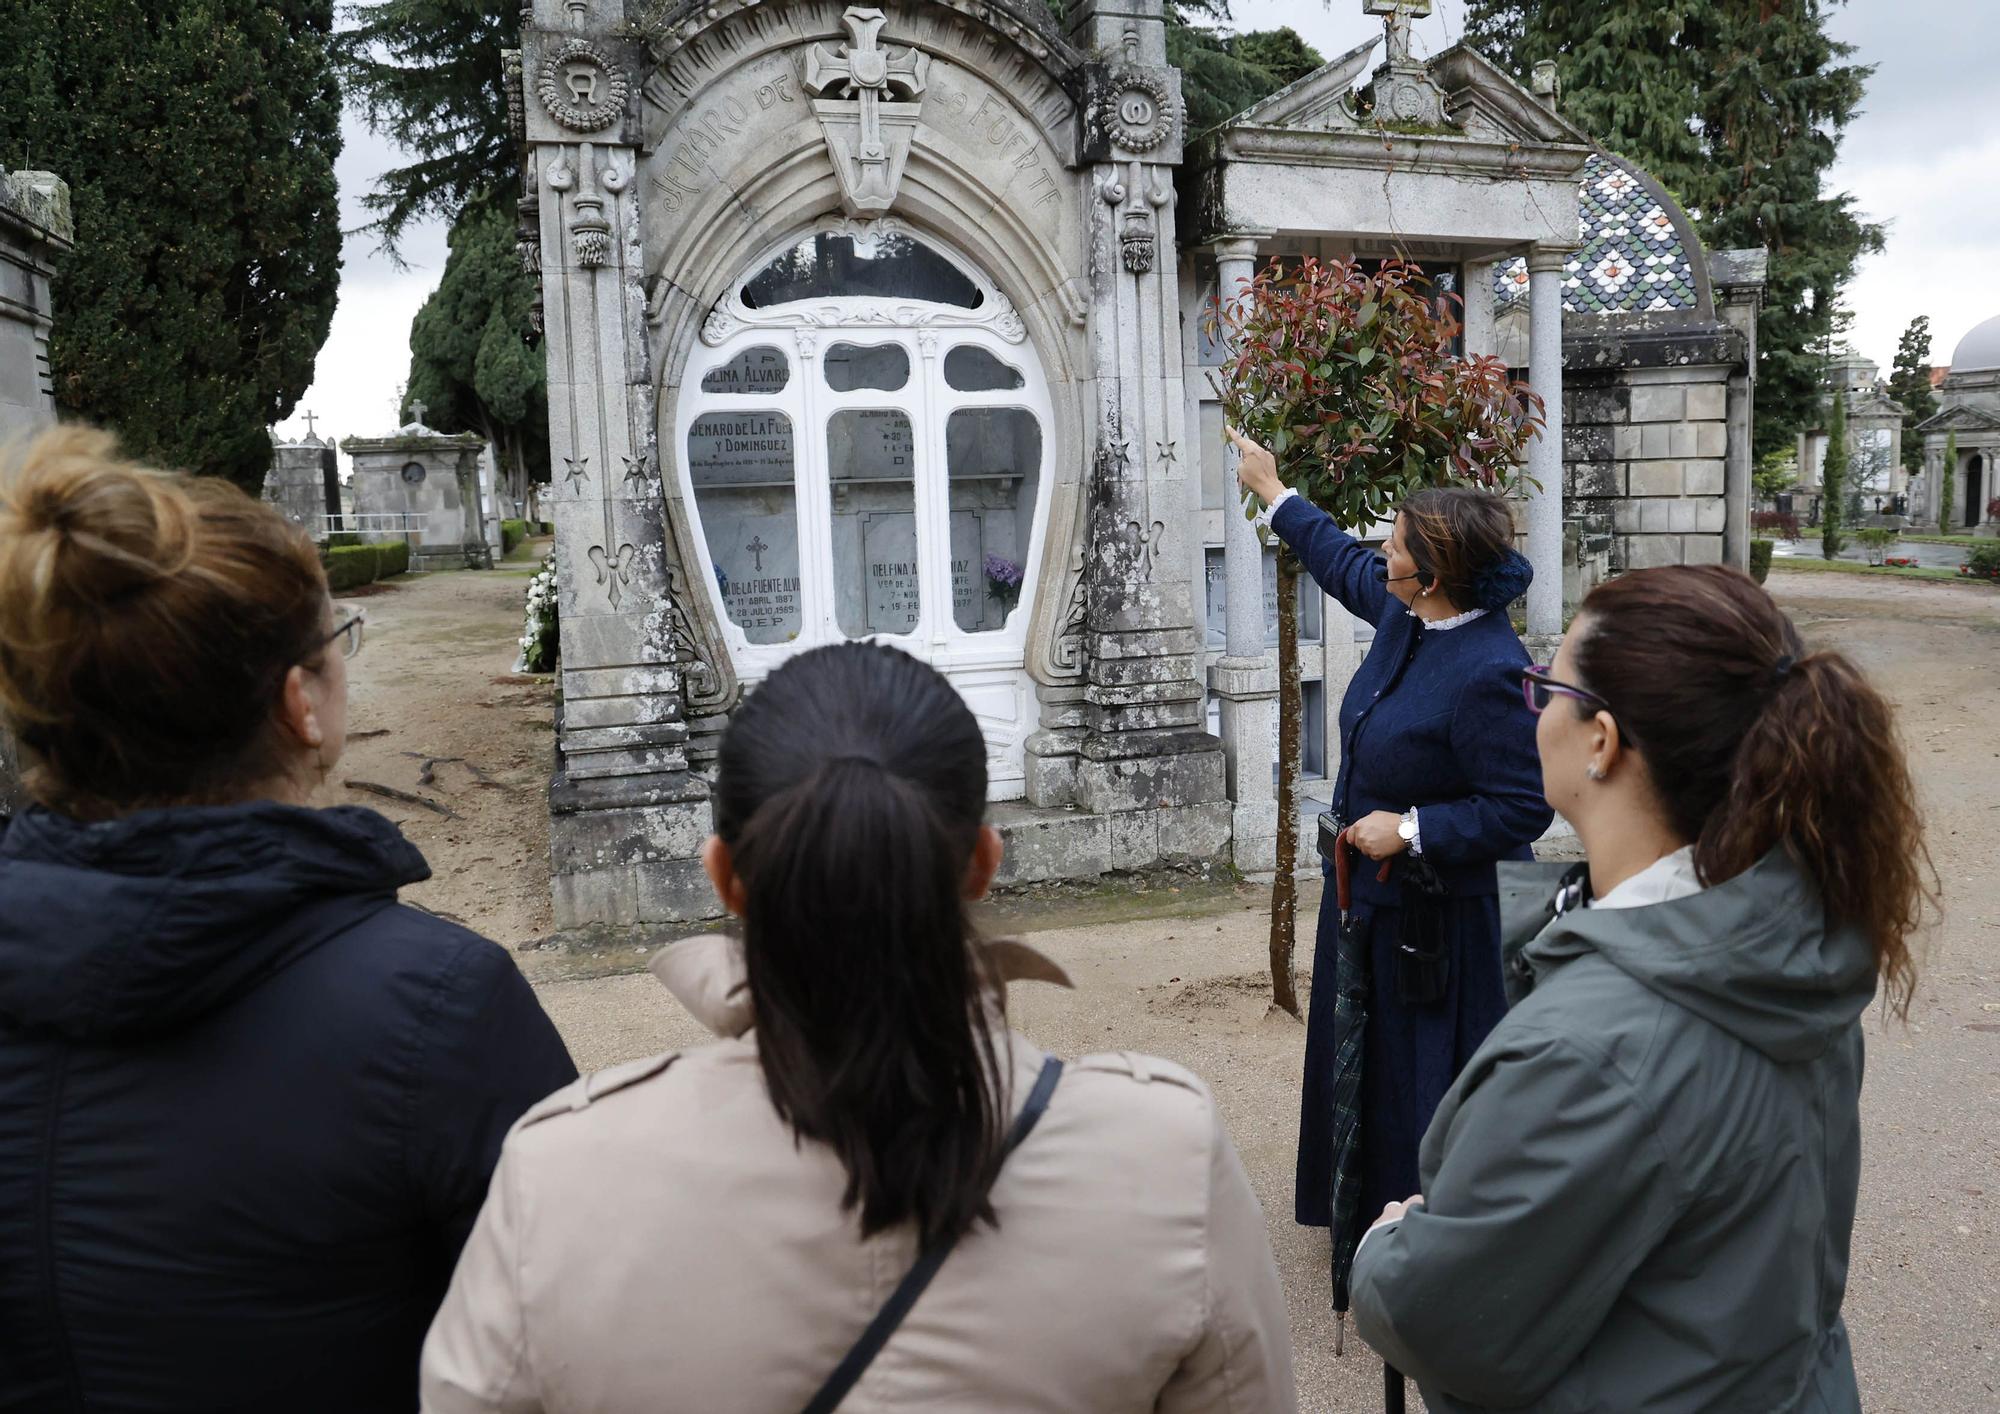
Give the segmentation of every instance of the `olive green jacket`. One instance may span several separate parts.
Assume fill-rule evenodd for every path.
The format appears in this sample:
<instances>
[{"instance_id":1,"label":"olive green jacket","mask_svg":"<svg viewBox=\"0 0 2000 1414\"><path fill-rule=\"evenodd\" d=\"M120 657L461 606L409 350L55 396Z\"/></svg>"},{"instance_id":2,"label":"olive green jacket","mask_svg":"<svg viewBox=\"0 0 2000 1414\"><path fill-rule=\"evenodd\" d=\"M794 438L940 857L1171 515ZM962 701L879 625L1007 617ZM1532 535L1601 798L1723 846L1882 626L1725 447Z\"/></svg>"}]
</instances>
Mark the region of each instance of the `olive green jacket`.
<instances>
[{"instance_id":1,"label":"olive green jacket","mask_svg":"<svg viewBox=\"0 0 2000 1414\"><path fill-rule=\"evenodd\" d=\"M1858 1101L1864 1060L1860 1019L1876 989L1871 947L1855 929L1826 929L1818 889L1779 851L1739 877L1686 898L1634 909L1580 909L1554 920L1525 950L1536 985L1476 1052L1438 1110L1419 1151L1425 1206L1368 1237L1356 1259L1351 1298L1360 1332L1385 1358L1417 1380L1434 1414L1490 1410L1858 1414L1860 1404L1841 1312L1859 1173Z\"/></svg>"}]
</instances>

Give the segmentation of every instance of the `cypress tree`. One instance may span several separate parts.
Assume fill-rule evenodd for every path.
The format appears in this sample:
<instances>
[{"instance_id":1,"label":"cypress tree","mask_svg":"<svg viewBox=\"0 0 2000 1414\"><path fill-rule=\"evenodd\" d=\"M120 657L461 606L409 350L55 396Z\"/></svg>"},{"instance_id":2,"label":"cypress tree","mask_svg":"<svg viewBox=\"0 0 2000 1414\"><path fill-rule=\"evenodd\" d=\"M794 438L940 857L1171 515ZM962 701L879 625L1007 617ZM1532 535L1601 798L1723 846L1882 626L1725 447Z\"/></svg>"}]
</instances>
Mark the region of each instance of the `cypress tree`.
<instances>
[{"instance_id":1,"label":"cypress tree","mask_svg":"<svg viewBox=\"0 0 2000 1414\"><path fill-rule=\"evenodd\" d=\"M1937 412L1937 399L1930 380L1929 362L1932 345L1928 316L1916 316L1902 333L1894 359L1889 393L1904 409L1902 447L1902 464L1912 474L1921 473L1925 450L1915 428Z\"/></svg>"},{"instance_id":2,"label":"cypress tree","mask_svg":"<svg viewBox=\"0 0 2000 1414\"><path fill-rule=\"evenodd\" d=\"M1958 473L1957 463L1958 455L1955 430L1948 434L1940 480L1939 515L1939 534L1951 535Z\"/></svg>"},{"instance_id":3,"label":"cypress tree","mask_svg":"<svg viewBox=\"0 0 2000 1414\"><path fill-rule=\"evenodd\" d=\"M339 149L339 95L329 55L332 0L89 0L11 0L0 12L0 166L52 170L70 185L78 239L55 280L51 364L59 411L112 428L135 456L260 488L270 460L268 426L290 414L308 385L335 306L341 243L333 163Z\"/></svg>"},{"instance_id":4,"label":"cypress tree","mask_svg":"<svg viewBox=\"0 0 2000 1414\"><path fill-rule=\"evenodd\" d=\"M1822 550L1824 559L1833 560L1844 546L1843 525L1846 505L1849 458L1844 391L1835 392L1827 425L1827 444L1822 471Z\"/></svg>"},{"instance_id":5,"label":"cypress tree","mask_svg":"<svg viewBox=\"0 0 2000 1414\"><path fill-rule=\"evenodd\" d=\"M481 200L467 207L448 236L449 254L439 284L413 320L410 335L411 361L404 412L417 400L427 405L426 422L441 431L474 431L486 437L516 499L524 497L530 480L547 480L548 452L545 361L541 345L529 343L530 313L536 294L533 278L523 272L516 252L514 218L501 202Z\"/></svg>"}]
</instances>

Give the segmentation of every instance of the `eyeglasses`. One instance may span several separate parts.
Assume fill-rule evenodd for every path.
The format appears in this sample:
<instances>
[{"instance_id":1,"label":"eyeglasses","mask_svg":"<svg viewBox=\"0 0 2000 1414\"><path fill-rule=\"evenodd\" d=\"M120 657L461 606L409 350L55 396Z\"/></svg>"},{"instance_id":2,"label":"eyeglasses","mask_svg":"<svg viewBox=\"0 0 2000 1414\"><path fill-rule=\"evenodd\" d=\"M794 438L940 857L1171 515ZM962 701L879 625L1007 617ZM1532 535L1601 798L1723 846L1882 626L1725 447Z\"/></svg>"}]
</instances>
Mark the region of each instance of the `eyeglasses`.
<instances>
[{"instance_id":1,"label":"eyeglasses","mask_svg":"<svg viewBox=\"0 0 2000 1414\"><path fill-rule=\"evenodd\" d=\"M365 616L358 610L322 642L326 644L340 643L340 654L343 659L353 659L363 647Z\"/></svg>"},{"instance_id":2,"label":"eyeglasses","mask_svg":"<svg viewBox=\"0 0 2000 1414\"><path fill-rule=\"evenodd\" d=\"M1554 696L1560 695L1597 706L1600 710L1611 711L1611 705L1605 698L1585 689L1553 680L1547 667L1532 665L1522 670L1522 685L1527 706L1531 713L1538 715L1545 711Z\"/></svg>"}]
</instances>

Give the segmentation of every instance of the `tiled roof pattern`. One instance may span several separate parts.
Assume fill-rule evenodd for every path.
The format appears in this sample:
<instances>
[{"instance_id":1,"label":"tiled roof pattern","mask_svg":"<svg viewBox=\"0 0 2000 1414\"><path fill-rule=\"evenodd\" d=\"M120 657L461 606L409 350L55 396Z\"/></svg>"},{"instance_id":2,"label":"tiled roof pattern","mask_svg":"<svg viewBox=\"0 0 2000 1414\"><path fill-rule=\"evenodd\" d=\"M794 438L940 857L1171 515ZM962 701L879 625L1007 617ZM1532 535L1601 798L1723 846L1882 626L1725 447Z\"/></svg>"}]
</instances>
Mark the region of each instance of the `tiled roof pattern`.
<instances>
[{"instance_id":1,"label":"tiled roof pattern","mask_svg":"<svg viewBox=\"0 0 2000 1414\"><path fill-rule=\"evenodd\" d=\"M1566 262L1562 286L1566 313L1586 315L1689 311L1699 307L1699 294L1688 250L1682 245L1671 212L1649 184L1603 154L1593 153L1586 163L1579 189L1580 245ZM1495 304L1503 308L1527 301L1529 281L1525 260L1518 257L1494 266Z\"/></svg>"}]
</instances>

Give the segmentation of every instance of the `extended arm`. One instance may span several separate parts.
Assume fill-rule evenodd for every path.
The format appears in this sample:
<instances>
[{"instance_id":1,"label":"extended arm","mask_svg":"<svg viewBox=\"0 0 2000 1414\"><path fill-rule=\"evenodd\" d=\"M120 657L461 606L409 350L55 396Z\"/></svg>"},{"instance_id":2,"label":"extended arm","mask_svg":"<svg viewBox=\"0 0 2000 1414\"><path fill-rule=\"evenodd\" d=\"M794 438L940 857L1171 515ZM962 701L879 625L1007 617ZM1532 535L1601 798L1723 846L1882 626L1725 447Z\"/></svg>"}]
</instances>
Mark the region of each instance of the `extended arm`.
<instances>
[{"instance_id":1,"label":"extended arm","mask_svg":"<svg viewBox=\"0 0 2000 1414\"><path fill-rule=\"evenodd\" d=\"M1309 574L1324 592L1338 599L1349 612L1372 624L1379 621L1390 600L1379 558L1340 529L1329 515L1282 485L1271 452L1233 428L1226 429L1239 453L1237 475L1240 486L1272 507L1270 525L1299 558Z\"/></svg>"}]
</instances>

